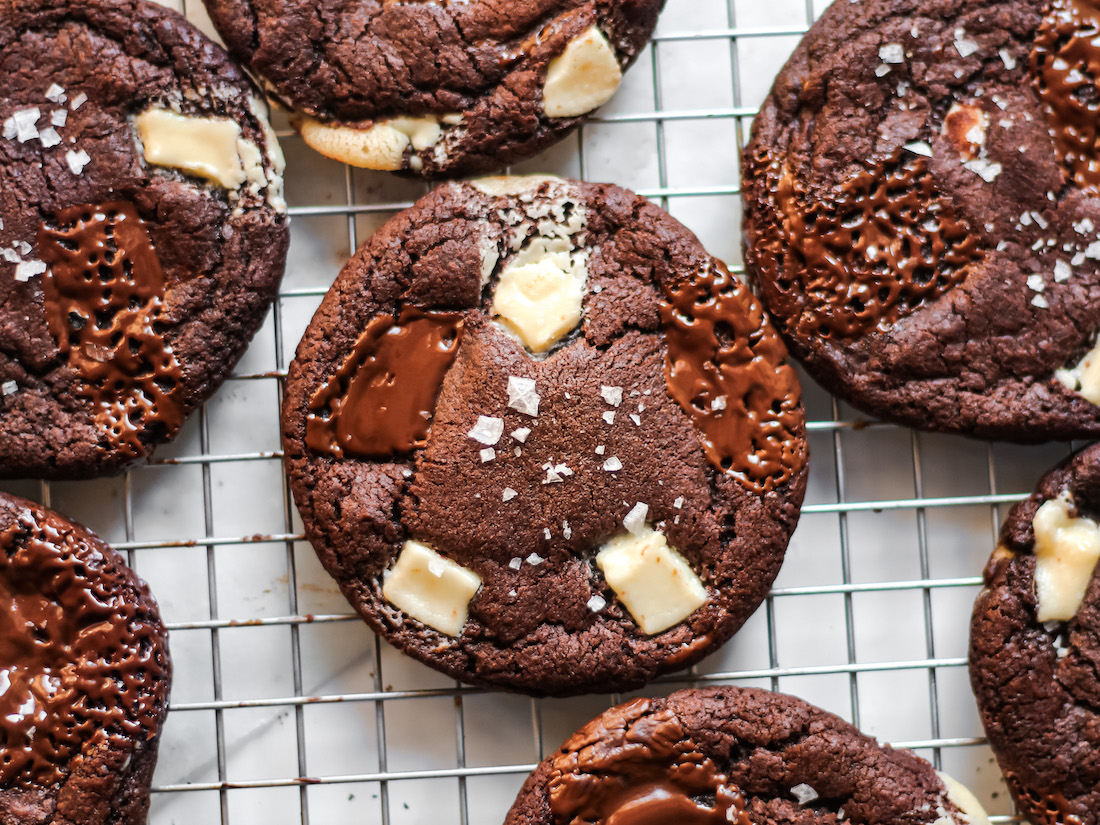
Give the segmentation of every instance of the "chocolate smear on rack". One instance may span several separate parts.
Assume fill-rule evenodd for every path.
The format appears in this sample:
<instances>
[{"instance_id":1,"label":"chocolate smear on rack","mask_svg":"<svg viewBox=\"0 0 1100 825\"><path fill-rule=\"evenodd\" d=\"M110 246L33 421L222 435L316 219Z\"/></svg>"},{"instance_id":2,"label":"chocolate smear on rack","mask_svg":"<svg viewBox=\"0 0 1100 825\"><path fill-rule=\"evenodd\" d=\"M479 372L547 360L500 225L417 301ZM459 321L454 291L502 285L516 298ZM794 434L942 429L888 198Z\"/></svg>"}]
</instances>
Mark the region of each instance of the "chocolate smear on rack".
<instances>
[{"instance_id":1,"label":"chocolate smear on rack","mask_svg":"<svg viewBox=\"0 0 1100 825\"><path fill-rule=\"evenodd\" d=\"M551 812L557 825L737 825L750 825L744 797L711 760L686 739L683 728L672 710L652 712L649 700L637 699L586 725L566 743L552 761L549 791Z\"/></svg>"},{"instance_id":2,"label":"chocolate smear on rack","mask_svg":"<svg viewBox=\"0 0 1100 825\"><path fill-rule=\"evenodd\" d=\"M714 466L735 476L757 492L767 492L799 472L805 463L804 418L800 405L801 388L781 340L768 328L763 308L744 284L730 274L724 265L716 261L690 278L665 285L660 311L667 344L666 377L667 390L702 433L707 456Z\"/></svg>"},{"instance_id":3,"label":"chocolate smear on rack","mask_svg":"<svg viewBox=\"0 0 1100 825\"><path fill-rule=\"evenodd\" d=\"M0 532L0 769L0 788L58 783L64 778L69 761L93 743L106 743L114 738L139 739L154 734L159 724L158 685L169 677L160 626L148 621L131 595L134 586L110 565L100 550L79 536L26 509L15 523Z\"/></svg>"},{"instance_id":4,"label":"chocolate smear on rack","mask_svg":"<svg viewBox=\"0 0 1100 825\"><path fill-rule=\"evenodd\" d=\"M309 404L306 441L311 450L339 458L346 456L373 459L405 454L426 445L435 404L441 384L458 351L463 323L462 313L429 311L407 306L395 319L389 314L373 318L358 339L350 355L330 381L315 393Z\"/></svg>"},{"instance_id":5,"label":"chocolate smear on rack","mask_svg":"<svg viewBox=\"0 0 1100 825\"><path fill-rule=\"evenodd\" d=\"M1061 791L1053 791L1041 795L1028 789L1012 771L1004 771L1004 777L1017 802L1031 821L1045 825L1082 825L1081 819L1074 811L1073 807Z\"/></svg>"},{"instance_id":6,"label":"chocolate smear on rack","mask_svg":"<svg viewBox=\"0 0 1100 825\"><path fill-rule=\"evenodd\" d=\"M1048 127L1059 155L1071 179L1088 194L1100 194L1100 46L1096 43L1100 35L1100 6L1093 0L1053 0L1035 38L1029 61L1032 79L1047 112Z\"/></svg>"},{"instance_id":7,"label":"chocolate smear on rack","mask_svg":"<svg viewBox=\"0 0 1100 825\"><path fill-rule=\"evenodd\" d=\"M966 278L968 265L979 258L978 240L947 202L938 197L926 158L899 148L891 158L870 165L827 195L810 197L780 160L771 160L764 151L753 161L762 172L780 221L752 234L747 243L769 250L757 259L782 271L764 273L762 281L776 303L779 317L793 317L787 324L798 334L840 338L854 337L876 328L883 329L954 288Z\"/></svg>"},{"instance_id":8,"label":"chocolate smear on rack","mask_svg":"<svg viewBox=\"0 0 1100 825\"><path fill-rule=\"evenodd\" d=\"M98 425L122 453L137 457L145 454L141 434L157 429L159 438L173 436L183 424L183 411L178 397L182 379L181 367L159 327L166 284L164 274L145 225L131 202L110 202L65 208L41 225L38 235L39 254L49 268L43 278L45 312L49 328L63 355L80 379L80 394L92 401Z\"/></svg>"}]
</instances>

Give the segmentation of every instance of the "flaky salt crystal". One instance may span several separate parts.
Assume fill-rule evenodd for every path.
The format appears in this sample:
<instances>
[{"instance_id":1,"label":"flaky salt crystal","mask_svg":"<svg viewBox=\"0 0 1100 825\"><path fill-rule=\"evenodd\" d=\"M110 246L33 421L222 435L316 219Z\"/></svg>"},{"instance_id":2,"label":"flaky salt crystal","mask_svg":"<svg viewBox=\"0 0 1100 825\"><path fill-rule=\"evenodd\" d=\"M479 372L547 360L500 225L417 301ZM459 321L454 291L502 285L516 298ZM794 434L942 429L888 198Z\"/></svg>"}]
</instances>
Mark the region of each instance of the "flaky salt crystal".
<instances>
[{"instance_id":1,"label":"flaky salt crystal","mask_svg":"<svg viewBox=\"0 0 1100 825\"><path fill-rule=\"evenodd\" d=\"M468 434L471 438L479 442L488 446L495 445L500 439L504 431L504 423L502 419L494 417L484 416L479 416L478 420L474 428Z\"/></svg>"},{"instance_id":2,"label":"flaky salt crystal","mask_svg":"<svg viewBox=\"0 0 1100 825\"><path fill-rule=\"evenodd\" d=\"M603 469L608 472L616 472L622 469L623 466L620 460L617 456L611 456L603 463Z\"/></svg>"},{"instance_id":3,"label":"flaky salt crystal","mask_svg":"<svg viewBox=\"0 0 1100 825\"><path fill-rule=\"evenodd\" d=\"M623 519L623 524L626 529L633 534L639 535L644 527L649 508L647 504L638 501Z\"/></svg>"},{"instance_id":4,"label":"flaky salt crystal","mask_svg":"<svg viewBox=\"0 0 1100 825\"><path fill-rule=\"evenodd\" d=\"M592 612L598 612L604 608L607 603L605 599L598 595L594 595L588 600L587 605L588 609Z\"/></svg>"},{"instance_id":5,"label":"flaky salt crystal","mask_svg":"<svg viewBox=\"0 0 1100 825\"><path fill-rule=\"evenodd\" d=\"M502 500L506 502L512 500L518 495L517 491L509 487L510 488L505 488L502 492Z\"/></svg>"},{"instance_id":6,"label":"flaky salt crystal","mask_svg":"<svg viewBox=\"0 0 1100 825\"><path fill-rule=\"evenodd\" d=\"M622 387L614 386L607 386L605 385L601 387L600 393L604 401L612 406L618 407L621 403L623 398L623 391Z\"/></svg>"}]
</instances>

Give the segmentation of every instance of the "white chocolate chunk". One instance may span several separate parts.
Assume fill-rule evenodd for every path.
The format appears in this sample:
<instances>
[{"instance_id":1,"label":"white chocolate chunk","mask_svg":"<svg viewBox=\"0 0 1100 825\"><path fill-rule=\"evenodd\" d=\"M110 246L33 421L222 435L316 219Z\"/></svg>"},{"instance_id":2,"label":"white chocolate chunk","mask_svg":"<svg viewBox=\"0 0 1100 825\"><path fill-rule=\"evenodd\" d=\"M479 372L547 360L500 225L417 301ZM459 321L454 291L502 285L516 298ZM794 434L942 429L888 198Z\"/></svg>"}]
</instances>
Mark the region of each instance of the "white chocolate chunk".
<instances>
[{"instance_id":1,"label":"white chocolate chunk","mask_svg":"<svg viewBox=\"0 0 1100 825\"><path fill-rule=\"evenodd\" d=\"M481 578L472 571L442 557L428 546L413 540L407 540L383 585L383 596L396 607L422 623L450 636L458 636L466 623L469 603L481 585Z\"/></svg>"},{"instance_id":2,"label":"white chocolate chunk","mask_svg":"<svg viewBox=\"0 0 1100 825\"><path fill-rule=\"evenodd\" d=\"M570 254L570 243L564 239L537 237L504 267L494 294L493 315L518 336L527 349L533 353L543 353L580 323L583 299L586 292L587 268L584 254Z\"/></svg>"},{"instance_id":3,"label":"white chocolate chunk","mask_svg":"<svg viewBox=\"0 0 1100 825\"><path fill-rule=\"evenodd\" d=\"M1069 492L1065 490L1062 495L1043 504L1034 517L1036 569L1035 575L1039 621L1069 621L1075 616L1082 602L1100 556L1100 528L1095 521L1087 518L1071 518L1069 514L1073 502Z\"/></svg>"},{"instance_id":4,"label":"white chocolate chunk","mask_svg":"<svg viewBox=\"0 0 1100 825\"><path fill-rule=\"evenodd\" d=\"M550 61L543 91L543 106L546 116L554 118L573 117L585 114L605 104L614 94L622 80L622 71L614 51L604 35L597 27L593 26L569 43L562 54Z\"/></svg>"},{"instance_id":5,"label":"white chocolate chunk","mask_svg":"<svg viewBox=\"0 0 1100 825\"><path fill-rule=\"evenodd\" d=\"M429 115L420 117L401 117L377 122L365 129L326 123L304 116L295 119L295 124L307 144L323 155L357 167L386 171L397 171L403 169L405 152L410 146L417 151L427 149L437 144L443 134L439 118Z\"/></svg>"},{"instance_id":6,"label":"white chocolate chunk","mask_svg":"<svg viewBox=\"0 0 1100 825\"><path fill-rule=\"evenodd\" d=\"M1089 352L1074 366L1057 370L1054 377L1070 390L1077 393L1094 405L1100 405L1100 337Z\"/></svg>"},{"instance_id":7,"label":"white chocolate chunk","mask_svg":"<svg viewBox=\"0 0 1100 825\"><path fill-rule=\"evenodd\" d=\"M146 161L152 164L178 169L209 180L227 190L236 190L247 180L245 165L238 147L247 141L242 140L240 126L234 121L224 118L184 116L170 110L153 108L141 113L135 118L135 125L143 146Z\"/></svg>"},{"instance_id":8,"label":"white chocolate chunk","mask_svg":"<svg viewBox=\"0 0 1100 825\"><path fill-rule=\"evenodd\" d=\"M962 819L970 825L989 825L990 821L982 805L971 791L953 778L941 772L937 772L946 789L948 798L963 814ZM934 825L954 825L953 820L950 816L941 815Z\"/></svg>"},{"instance_id":9,"label":"white chocolate chunk","mask_svg":"<svg viewBox=\"0 0 1100 825\"><path fill-rule=\"evenodd\" d=\"M683 557L668 544L664 535L648 527L636 533L620 534L606 543L596 556L596 562L607 581L644 633L651 635L662 632L687 618L707 601L707 590Z\"/></svg>"},{"instance_id":10,"label":"white chocolate chunk","mask_svg":"<svg viewBox=\"0 0 1100 825\"><path fill-rule=\"evenodd\" d=\"M555 183L562 182L561 177L542 175L517 175L515 176L486 176L468 181L468 185L487 195L494 196L514 196L534 191L544 183Z\"/></svg>"}]
</instances>

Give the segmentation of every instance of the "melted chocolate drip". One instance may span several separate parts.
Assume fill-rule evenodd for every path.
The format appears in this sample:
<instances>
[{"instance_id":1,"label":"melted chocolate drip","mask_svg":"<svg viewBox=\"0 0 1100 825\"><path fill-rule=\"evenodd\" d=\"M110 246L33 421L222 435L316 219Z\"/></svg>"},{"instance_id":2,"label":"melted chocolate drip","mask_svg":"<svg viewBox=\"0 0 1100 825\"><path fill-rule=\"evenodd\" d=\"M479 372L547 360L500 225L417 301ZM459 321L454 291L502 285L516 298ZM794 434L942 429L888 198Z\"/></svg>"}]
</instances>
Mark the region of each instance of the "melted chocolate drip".
<instances>
[{"instance_id":1,"label":"melted chocolate drip","mask_svg":"<svg viewBox=\"0 0 1100 825\"><path fill-rule=\"evenodd\" d=\"M1091 194L1100 194L1100 47L1095 43L1100 34L1100 8L1094 0L1054 0L1038 31L1030 57L1032 78L1047 111L1049 130L1059 155L1069 175L1077 185Z\"/></svg>"},{"instance_id":2,"label":"melted chocolate drip","mask_svg":"<svg viewBox=\"0 0 1100 825\"><path fill-rule=\"evenodd\" d=\"M763 153L753 160L758 174L764 177L778 221L753 231L747 242L759 249L766 290L778 290L788 329L803 336L854 337L876 328L884 329L964 281L968 265L979 257L977 238L936 193L926 159L901 150L885 162L870 166L835 190L830 197L810 198L783 164Z\"/></svg>"},{"instance_id":3,"label":"melted chocolate drip","mask_svg":"<svg viewBox=\"0 0 1100 825\"><path fill-rule=\"evenodd\" d=\"M1022 809L1031 821L1043 825L1082 825L1082 820L1074 811L1066 797L1058 790L1044 794L1034 792L1025 787L1012 771L1003 771L1006 781Z\"/></svg>"},{"instance_id":4,"label":"melted chocolate drip","mask_svg":"<svg viewBox=\"0 0 1100 825\"><path fill-rule=\"evenodd\" d=\"M119 573L113 573L102 553L83 539L24 509L15 524L0 532L0 788L34 784L53 784L63 779L68 762L88 745L121 737L142 738L156 729L161 711L156 703L157 685L169 677L159 627L145 620L131 594L133 587Z\"/></svg>"},{"instance_id":5,"label":"melted chocolate drip","mask_svg":"<svg viewBox=\"0 0 1100 825\"><path fill-rule=\"evenodd\" d=\"M78 391L94 405L97 424L105 431L114 449L136 458L146 453L140 435L151 429L159 429L158 436L173 436L183 424L183 413L178 398L183 374L171 348L156 328L165 289L165 278L147 231L133 204L120 202L68 207L40 227L38 238L39 255L50 266L43 279L45 311L49 327L62 352L82 380Z\"/></svg>"},{"instance_id":6,"label":"melted chocolate drip","mask_svg":"<svg viewBox=\"0 0 1100 825\"><path fill-rule=\"evenodd\" d=\"M461 313L433 312L410 307L403 309L396 320L387 314L371 319L351 353L334 377L311 398L306 440L310 450L338 457L385 458L425 446L439 388L457 353L463 322Z\"/></svg>"},{"instance_id":7,"label":"melted chocolate drip","mask_svg":"<svg viewBox=\"0 0 1100 825\"><path fill-rule=\"evenodd\" d=\"M651 713L649 700L639 699L611 711L576 733L553 759L549 784L550 808L556 825L751 825L741 792L685 736L682 726L670 710Z\"/></svg>"},{"instance_id":8,"label":"melted chocolate drip","mask_svg":"<svg viewBox=\"0 0 1100 825\"><path fill-rule=\"evenodd\" d=\"M764 311L747 287L729 273L725 266L717 261L692 277L666 286L660 311L667 344L666 383L669 392L702 433L707 456L715 466L739 478L756 492L766 492L787 480L804 466L806 456L800 386L794 371L787 362L787 352L778 337L767 328Z\"/></svg>"}]
</instances>

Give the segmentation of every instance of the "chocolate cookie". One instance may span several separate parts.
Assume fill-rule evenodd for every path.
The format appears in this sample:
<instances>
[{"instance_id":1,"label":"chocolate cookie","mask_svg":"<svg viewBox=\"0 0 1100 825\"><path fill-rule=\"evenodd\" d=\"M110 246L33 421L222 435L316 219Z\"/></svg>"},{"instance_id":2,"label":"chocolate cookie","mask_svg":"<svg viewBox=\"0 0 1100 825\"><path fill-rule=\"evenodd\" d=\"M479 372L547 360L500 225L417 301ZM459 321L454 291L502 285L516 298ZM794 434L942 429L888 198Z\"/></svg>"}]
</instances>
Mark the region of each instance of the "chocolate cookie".
<instances>
[{"instance_id":1,"label":"chocolate cookie","mask_svg":"<svg viewBox=\"0 0 1100 825\"><path fill-rule=\"evenodd\" d=\"M622 188L549 178L490 178L440 187L383 227L348 263L318 310L289 369L283 413L285 462L305 528L323 563L368 623L407 653L465 682L546 695L635 688L660 673L687 666L725 642L761 602L780 565L804 495L806 447L800 389L783 347L751 293L664 211Z\"/></svg>"},{"instance_id":2,"label":"chocolate cookie","mask_svg":"<svg viewBox=\"0 0 1100 825\"><path fill-rule=\"evenodd\" d=\"M618 88L623 72L647 43L664 0L471 0L464 2L390 2L383 0L205 0L210 16L234 56L263 78L269 94L293 112L292 122L309 145L325 155L356 166L389 171L408 170L430 177L492 171L533 155L566 136L590 112L607 102Z\"/></svg>"},{"instance_id":3,"label":"chocolate cookie","mask_svg":"<svg viewBox=\"0 0 1100 825\"><path fill-rule=\"evenodd\" d=\"M288 235L281 179L282 155L252 85L226 54L178 14L140 0L9 0L0 8L0 476L86 477L119 471L177 433L188 413L212 394L236 362L267 311L283 272Z\"/></svg>"},{"instance_id":4,"label":"chocolate cookie","mask_svg":"<svg viewBox=\"0 0 1100 825\"><path fill-rule=\"evenodd\" d=\"M970 676L991 745L1020 808L1034 825L1097 825L1100 821L1100 605L1100 579L1095 570L1100 553L1100 445L1093 445L1069 458L1042 479L1034 495L1014 507L1002 527L999 545L985 569L985 585L975 605L971 633Z\"/></svg>"},{"instance_id":5,"label":"chocolate cookie","mask_svg":"<svg viewBox=\"0 0 1100 825\"><path fill-rule=\"evenodd\" d=\"M793 697L754 689L718 687L675 692L666 699L637 699L610 710L583 727L531 774L510 811L504 825L640 825L671 822L698 825L782 825L794 823L897 825L988 825L988 819L972 793L913 754L883 746L839 718Z\"/></svg>"},{"instance_id":6,"label":"chocolate cookie","mask_svg":"<svg viewBox=\"0 0 1100 825\"><path fill-rule=\"evenodd\" d=\"M87 530L29 501L0 493L0 819L7 825L100 825L141 825L145 823L160 731L167 710L171 673L166 633L148 589L116 552Z\"/></svg>"},{"instance_id":7,"label":"chocolate cookie","mask_svg":"<svg viewBox=\"0 0 1100 825\"><path fill-rule=\"evenodd\" d=\"M747 267L790 349L825 386L864 411L916 427L1024 442L1100 434L1100 124L1100 7L1085 0L861 0L834 4L812 28L780 75L755 124L743 159Z\"/></svg>"}]
</instances>

